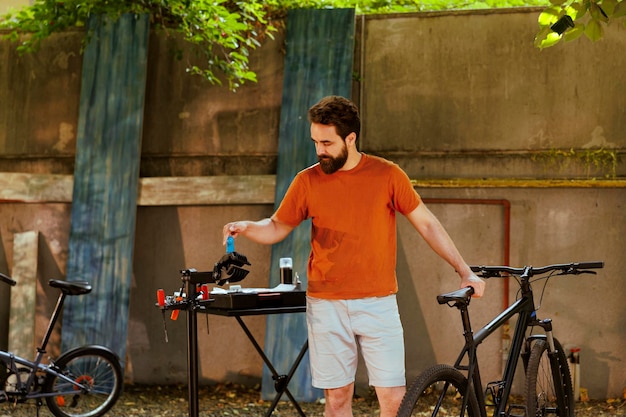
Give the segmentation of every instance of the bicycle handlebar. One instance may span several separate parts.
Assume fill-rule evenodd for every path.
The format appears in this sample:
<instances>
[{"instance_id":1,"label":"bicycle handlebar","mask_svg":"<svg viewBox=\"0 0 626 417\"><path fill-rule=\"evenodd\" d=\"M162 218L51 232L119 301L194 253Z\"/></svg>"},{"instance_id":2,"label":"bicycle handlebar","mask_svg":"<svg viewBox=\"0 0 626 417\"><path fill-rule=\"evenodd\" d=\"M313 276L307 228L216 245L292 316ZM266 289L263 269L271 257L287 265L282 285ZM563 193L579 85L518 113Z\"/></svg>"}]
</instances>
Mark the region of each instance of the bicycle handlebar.
<instances>
[{"instance_id":1,"label":"bicycle handlebar","mask_svg":"<svg viewBox=\"0 0 626 417\"><path fill-rule=\"evenodd\" d=\"M604 267L604 261L593 261L591 262L581 262L561 264L556 264L539 267L526 266L522 267L498 266L470 266L471 270L476 273L481 277L485 278L496 277L502 277L501 273L505 273L516 276L531 276L543 274L552 271L560 271L561 275L588 273L596 274L594 271L589 271L589 269L598 269Z\"/></svg>"},{"instance_id":2,"label":"bicycle handlebar","mask_svg":"<svg viewBox=\"0 0 626 417\"><path fill-rule=\"evenodd\" d=\"M0 280L6 283L11 286L15 286L17 282L10 277L4 274L0 273Z\"/></svg>"}]
</instances>

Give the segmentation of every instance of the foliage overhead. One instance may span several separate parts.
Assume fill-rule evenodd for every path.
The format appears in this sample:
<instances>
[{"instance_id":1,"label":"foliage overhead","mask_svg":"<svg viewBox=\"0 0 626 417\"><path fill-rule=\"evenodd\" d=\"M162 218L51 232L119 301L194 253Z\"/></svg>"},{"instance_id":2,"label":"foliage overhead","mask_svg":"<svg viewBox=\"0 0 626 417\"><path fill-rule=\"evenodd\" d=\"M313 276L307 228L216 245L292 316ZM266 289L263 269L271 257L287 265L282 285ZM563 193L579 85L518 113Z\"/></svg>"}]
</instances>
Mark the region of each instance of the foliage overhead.
<instances>
[{"instance_id":1,"label":"foliage overhead","mask_svg":"<svg viewBox=\"0 0 626 417\"><path fill-rule=\"evenodd\" d=\"M178 33L187 42L195 46L203 58L200 64L187 61L187 71L192 74L198 74L215 84L221 84L225 79L231 89L235 90L243 83L256 80L256 74L249 68L249 53L277 30L288 9L303 8L355 8L357 14L417 12L456 9L480 9L527 6L546 7L539 17L540 30L535 40L536 47L543 48L554 45L562 39L567 40L576 39L584 33L591 41L603 37L603 26L613 19L626 20L626 0L480 0L471 2L464 0L243 0L236 1L228 0L35 0L33 4L0 17L0 29L9 29L3 36L19 43L16 50L21 53L36 51L40 46L41 41L54 33L73 27L84 27L91 15L103 14L114 20L123 14L150 14L152 28ZM571 16L570 27L566 26L565 34L557 34L552 26L565 15ZM88 32L85 37L85 43L89 38Z\"/></svg>"},{"instance_id":2,"label":"foliage overhead","mask_svg":"<svg viewBox=\"0 0 626 417\"><path fill-rule=\"evenodd\" d=\"M604 37L604 27L613 20L622 23L626 28L626 0L550 0L551 5L545 8L538 18L540 29L535 38L535 47L544 48L555 45L562 39L567 42L576 39L584 35L592 41L596 41ZM557 30L555 26L565 22L569 22L563 28L564 32Z\"/></svg>"},{"instance_id":3,"label":"foliage overhead","mask_svg":"<svg viewBox=\"0 0 626 417\"><path fill-rule=\"evenodd\" d=\"M212 0L36 0L32 5L10 13L0 18L0 28L9 28L9 32L5 37L18 42L17 51L21 53L36 51L40 46L41 41L54 33L73 27L84 27L91 15L103 14L114 20L125 13L138 14L149 14L153 28L177 32L188 42L196 46L204 57L202 66L188 63L187 71L193 74L198 74L215 84L221 84L223 77L228 81L230 88L234 90L246 81L256 81L256 75L249 67L249 51L259 46L265 36L270 36L276 30L266 18L267 12L264 2L256 0L236 1ZM88 32L84 42L90 38Z\"/></svg>"}]
</instances>

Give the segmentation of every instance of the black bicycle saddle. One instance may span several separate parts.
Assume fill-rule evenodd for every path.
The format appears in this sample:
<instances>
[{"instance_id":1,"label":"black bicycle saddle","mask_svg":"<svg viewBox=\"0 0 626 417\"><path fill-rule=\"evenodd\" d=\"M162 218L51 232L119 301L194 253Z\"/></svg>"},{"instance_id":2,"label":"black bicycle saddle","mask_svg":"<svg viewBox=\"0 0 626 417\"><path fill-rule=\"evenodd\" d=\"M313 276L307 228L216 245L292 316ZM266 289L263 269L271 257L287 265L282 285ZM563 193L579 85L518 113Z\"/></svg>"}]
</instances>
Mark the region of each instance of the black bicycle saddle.
<instances>
[{"instance_id":1,"label":"black bicycle saddle","mask_svg":"<svg viewBox=\"0 0 626 417\"><path fill-rule=\"evenodd\" d=\"M60 289L64 294L69 295L80 295L89 293L92 289L91 285L86 281L69 281L53 280L49 280L49 284L51 287Z\"/></svg>"}]
</instances>

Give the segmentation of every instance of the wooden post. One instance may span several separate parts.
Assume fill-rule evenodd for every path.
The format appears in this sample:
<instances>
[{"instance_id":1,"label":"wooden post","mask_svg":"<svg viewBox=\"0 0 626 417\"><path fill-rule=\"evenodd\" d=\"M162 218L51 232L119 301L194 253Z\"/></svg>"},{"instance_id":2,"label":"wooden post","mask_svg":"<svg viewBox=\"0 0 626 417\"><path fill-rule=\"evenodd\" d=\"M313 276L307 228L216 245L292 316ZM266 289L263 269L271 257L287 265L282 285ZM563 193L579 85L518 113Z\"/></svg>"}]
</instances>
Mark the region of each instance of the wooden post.
<instances>
[{"instance_id":1,"label":"wooden post","mask_svg":"<svg viewBox=\"0 0 626 417\"><path fill-rule=\"evenodd\" d=\"M27 359L33 359L35 352L35 324L37 280L38 241L39 233L35 231L14 234L12 278L18 283L11 290L10 302L11 306L9 328L9 351Z\"/></svg>"}]
</instances>

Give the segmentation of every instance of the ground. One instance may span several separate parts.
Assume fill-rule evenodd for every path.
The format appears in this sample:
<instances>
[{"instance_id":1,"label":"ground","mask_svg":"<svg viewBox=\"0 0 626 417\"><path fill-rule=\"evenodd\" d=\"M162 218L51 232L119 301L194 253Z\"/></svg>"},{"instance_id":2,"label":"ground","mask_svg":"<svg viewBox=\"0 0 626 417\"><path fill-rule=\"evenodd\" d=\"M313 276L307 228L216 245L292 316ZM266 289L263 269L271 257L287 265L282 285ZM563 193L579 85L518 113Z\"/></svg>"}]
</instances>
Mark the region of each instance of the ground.
<instances>
[{"instance_id":1,"label":"ground","mask_svg":"<svg viewBox=\"0 0 626 417\"><path fill-rule=\"evenodd\" d=\"M147 386L127 385L121 398L107 416L114 417L181 417L189 415L186 386ZM231 384L218 384L213 386L201 388L199 394L199 417L216 417L233 416L250 417L265 416L271 401L260 401L260 387L247 387ZM626 417L626 399L580 402L576 405L576 417ZM34 403L19 404L15 407L6 403L0 405L0 417L33 417L37 415ZM371 395L364 398L355 398L353 406L355 417L374 417L378 416L375 398ZM297 417L298 413L289 402L280 402L272 417ZM323 405L318 403L305 403L301 405L307 417L323 417ZM41 410L40 417L52 417L51 413L44 406Z\"/></svg>"}]
</instances>

